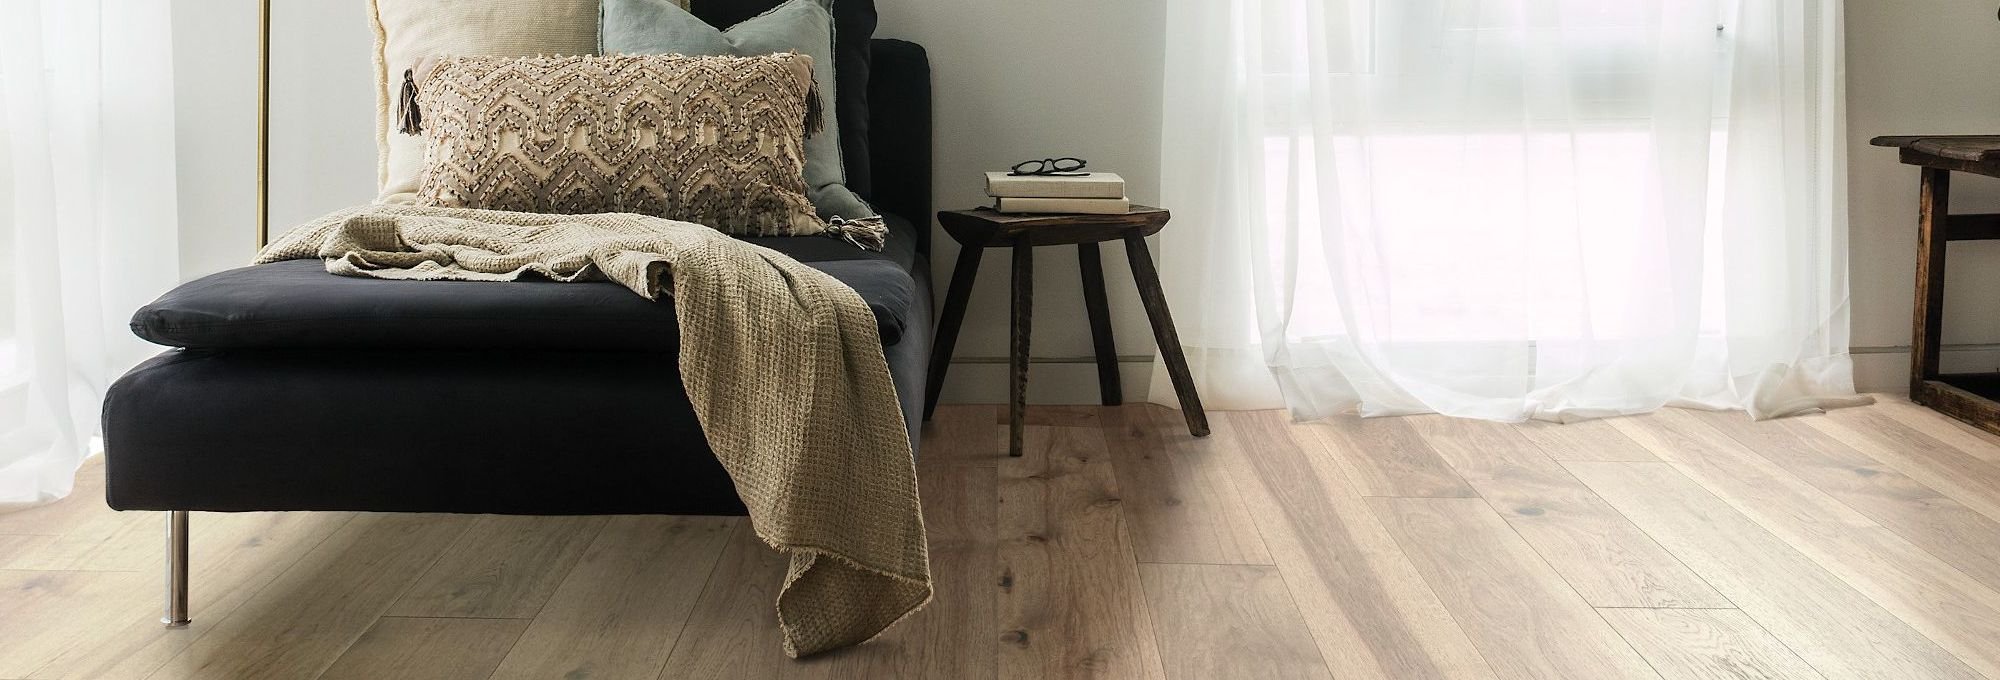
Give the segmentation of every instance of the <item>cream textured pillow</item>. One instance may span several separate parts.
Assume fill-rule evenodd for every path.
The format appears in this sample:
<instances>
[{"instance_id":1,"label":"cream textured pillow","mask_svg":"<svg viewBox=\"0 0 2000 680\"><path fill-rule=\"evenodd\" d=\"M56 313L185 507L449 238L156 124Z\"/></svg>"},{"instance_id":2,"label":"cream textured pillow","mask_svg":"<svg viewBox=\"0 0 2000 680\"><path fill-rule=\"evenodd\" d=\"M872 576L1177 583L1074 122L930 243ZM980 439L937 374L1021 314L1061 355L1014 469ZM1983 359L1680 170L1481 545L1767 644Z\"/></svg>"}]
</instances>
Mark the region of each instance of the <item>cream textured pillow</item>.
<instances>
[{"instance_id":1,"label":"cream textured pillow","mask_svg":"<svg viewBox=\"0 0 2000 680\"><path fill-rule=\"evenodd\" d=\"M375 32L378 99L379 202L411 202L424 161L421 139L392 134L392 109L405 73L424 59L449 55L540 56L596 54L598 38L599 0L370 0L370 18Z\"/></svg>"},{"instance_id":2,"label":"cream textured pillow","mask_svg":"<svg viewBox=\"0 0 2000 680\"><path fill-rule=\"evenodd\" d=\"M736 235L777 236L817 235L829 229L805 196L805 135L821 126L822 112L809 57L791 53L758 57L688 57L673 55L554 57L448 57L418 69L413 81L415 110L399 116L405 132L422 132L425 164L417 194L420 203L433 206L563 214L638 213L703 224Z\"/></svg>"}]
</instances>

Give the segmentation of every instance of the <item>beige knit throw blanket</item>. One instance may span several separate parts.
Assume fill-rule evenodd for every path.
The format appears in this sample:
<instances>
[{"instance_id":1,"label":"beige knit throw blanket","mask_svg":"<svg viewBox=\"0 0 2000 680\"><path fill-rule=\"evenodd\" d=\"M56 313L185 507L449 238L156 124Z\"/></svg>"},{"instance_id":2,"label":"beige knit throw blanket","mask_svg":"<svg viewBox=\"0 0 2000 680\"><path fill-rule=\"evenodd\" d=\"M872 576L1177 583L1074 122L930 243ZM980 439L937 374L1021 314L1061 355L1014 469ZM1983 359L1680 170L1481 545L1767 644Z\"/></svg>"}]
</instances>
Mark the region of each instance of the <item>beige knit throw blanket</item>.
<instances>
[{"instance_id":1,"label":"beige knit throw blanket","mask_svg":"<svg viewBox=\"0 0 2000 680\"><path fill-rule=\"evenodd\" d=\"M673 295L681 332L680 368L686 389L713 452L731 475L758 537L792 559L776 605L786 653L794 658L866 641L925 604L933 593L909 439L869 306L847 285L774 251L743 242L703 226L632 214L544 215L480 210L375 205L338 211L281 235L260 253L256 262L317 258L334 274L392 279L515 280L530 272L561 281L610 279L649 299Z\"/></svg>"}]
</instances>

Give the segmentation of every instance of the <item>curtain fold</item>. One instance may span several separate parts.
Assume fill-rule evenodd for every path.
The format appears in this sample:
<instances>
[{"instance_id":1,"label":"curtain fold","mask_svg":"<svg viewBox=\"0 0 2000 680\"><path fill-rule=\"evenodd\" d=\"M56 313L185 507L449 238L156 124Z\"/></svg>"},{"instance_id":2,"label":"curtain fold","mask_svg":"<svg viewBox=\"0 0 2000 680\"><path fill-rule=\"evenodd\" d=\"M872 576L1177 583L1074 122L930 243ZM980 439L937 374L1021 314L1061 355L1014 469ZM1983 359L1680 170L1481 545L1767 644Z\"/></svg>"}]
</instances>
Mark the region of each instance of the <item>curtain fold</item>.
<instances>
[{"instance_id":1,"label":"curtain fold","mask_svg":"<svg viewBox=\"0 0 2000 680\"><path fill-rule=\"evenodd\" d=\"M74 472L92 449L99 434L98 410L104 390L119 373L155 351L126 330L131 312L175 283L178 267L170 4L139 0L10 0L0 6L0 231L0 255L7 265L0 273L0 508L51 501L69 493Z\"/></svg>"},{"instance_id":2,"label":"curtain fold","mask_svg":"<svg viewBox=\"0 0 2000 680\"><path fill-rule=\"evenodd\" d=\"M1162 197L1177 219L1162 235L1161 258L1184 344L1207 401L1220 408L1288 407L1301 419L1354 411L1366 416L1433 412L1494 420L1568 420L1644 412L1668 405L1741 410L1762 419L1855 403L1849 357L1841 15L1838 0L1407 0L1168 0ZM1161 371L1155 370L1155 401L1173 402Z\"/></svg>"}]
</instances>

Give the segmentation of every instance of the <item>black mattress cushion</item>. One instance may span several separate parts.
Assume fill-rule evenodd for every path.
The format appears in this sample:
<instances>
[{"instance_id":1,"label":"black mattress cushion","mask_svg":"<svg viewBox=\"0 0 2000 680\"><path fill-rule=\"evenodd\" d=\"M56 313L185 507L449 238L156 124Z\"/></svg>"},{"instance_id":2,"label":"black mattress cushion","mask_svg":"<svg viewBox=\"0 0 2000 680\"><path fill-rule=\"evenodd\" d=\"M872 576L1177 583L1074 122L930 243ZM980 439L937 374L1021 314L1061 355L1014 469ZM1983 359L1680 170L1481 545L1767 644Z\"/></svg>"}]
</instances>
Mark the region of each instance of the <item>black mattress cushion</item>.
<instances>
[{"instance_id":1,"label":"black mattress cushion","mask_svg":"<svg viewBox=\"0 0 2000 680\"><path fill-rule=\"evenodd\" d=\"M114 509L243 511L344 510L531 514L743 514L733 484L712 454L686 395L675 356L653 352L587 352L444 349L425 351L347 349L199 350L167 351L127 373L109 388L104 405L108 501ZM913 446L917 445L929 337L919 332L884 350ZM930 326L928 277L920 271L912 327Z\"/></svg>"},{"instance_id":2,"label":"black mattress cushion","mask_svg":"<svg viewBox=\"0 0 2000 680\"><path fill-rule=\"evenodd\" d=\"M399 281L329 275L318 260L293 260L224 271L183 284L137 312L130 323L135 335L164 346L212 349L366 349L532 349L602 351L678 352L679 327L671 299L648 301L610 282L561 283L542 280L509 282ZM912 272L916 263L909 222L895 218L889 243L901 245L877 254L826 237L772 237L747 240L787 254L829 274L855 289L873 310L884 345L895 345L907 330L917 295Z\"/></svg>"},{"instance_id":3,"label":"black mattress cushion","mask_svg":"<svg viewBox=\"0 0 2000 680\"><path fill-rule=\"evenodd\" d=\"M869 147L870 106L868 97L871 63L871 41L878 22L873 0L829 0L835 29L836 91L835 109L839 124L847 187L866 200L873 195ZM715 27L726 29L777 7L788 0L691 0L690 12Z\"/></svg>"}]
</instances>

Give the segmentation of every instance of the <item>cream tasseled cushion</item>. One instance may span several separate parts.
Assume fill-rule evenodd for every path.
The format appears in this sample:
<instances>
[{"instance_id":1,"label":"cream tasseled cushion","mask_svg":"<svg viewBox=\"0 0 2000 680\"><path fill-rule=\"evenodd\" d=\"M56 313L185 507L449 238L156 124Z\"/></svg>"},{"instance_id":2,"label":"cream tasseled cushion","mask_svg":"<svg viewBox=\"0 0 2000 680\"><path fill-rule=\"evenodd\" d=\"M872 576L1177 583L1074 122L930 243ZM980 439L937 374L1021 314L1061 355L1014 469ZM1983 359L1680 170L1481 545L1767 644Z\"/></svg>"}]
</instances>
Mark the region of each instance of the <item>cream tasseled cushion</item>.
<instances>
[{"instance_id":1,"label":"cream tasseled cushion","mask_svg":"<svg viewBox=\"0 0 2000 680\"><path fill-rule=\"evenodd\" d=\"M405 203L413 201L423 167L423 139L393 133L393 110L405 72L426 58L445 56L487 56L592 55L598 50L599 0L370 0L370 17L375 33L378 100L377 123L379 163L378 172L379 201Z\"/></svg>"}]
</instances>

